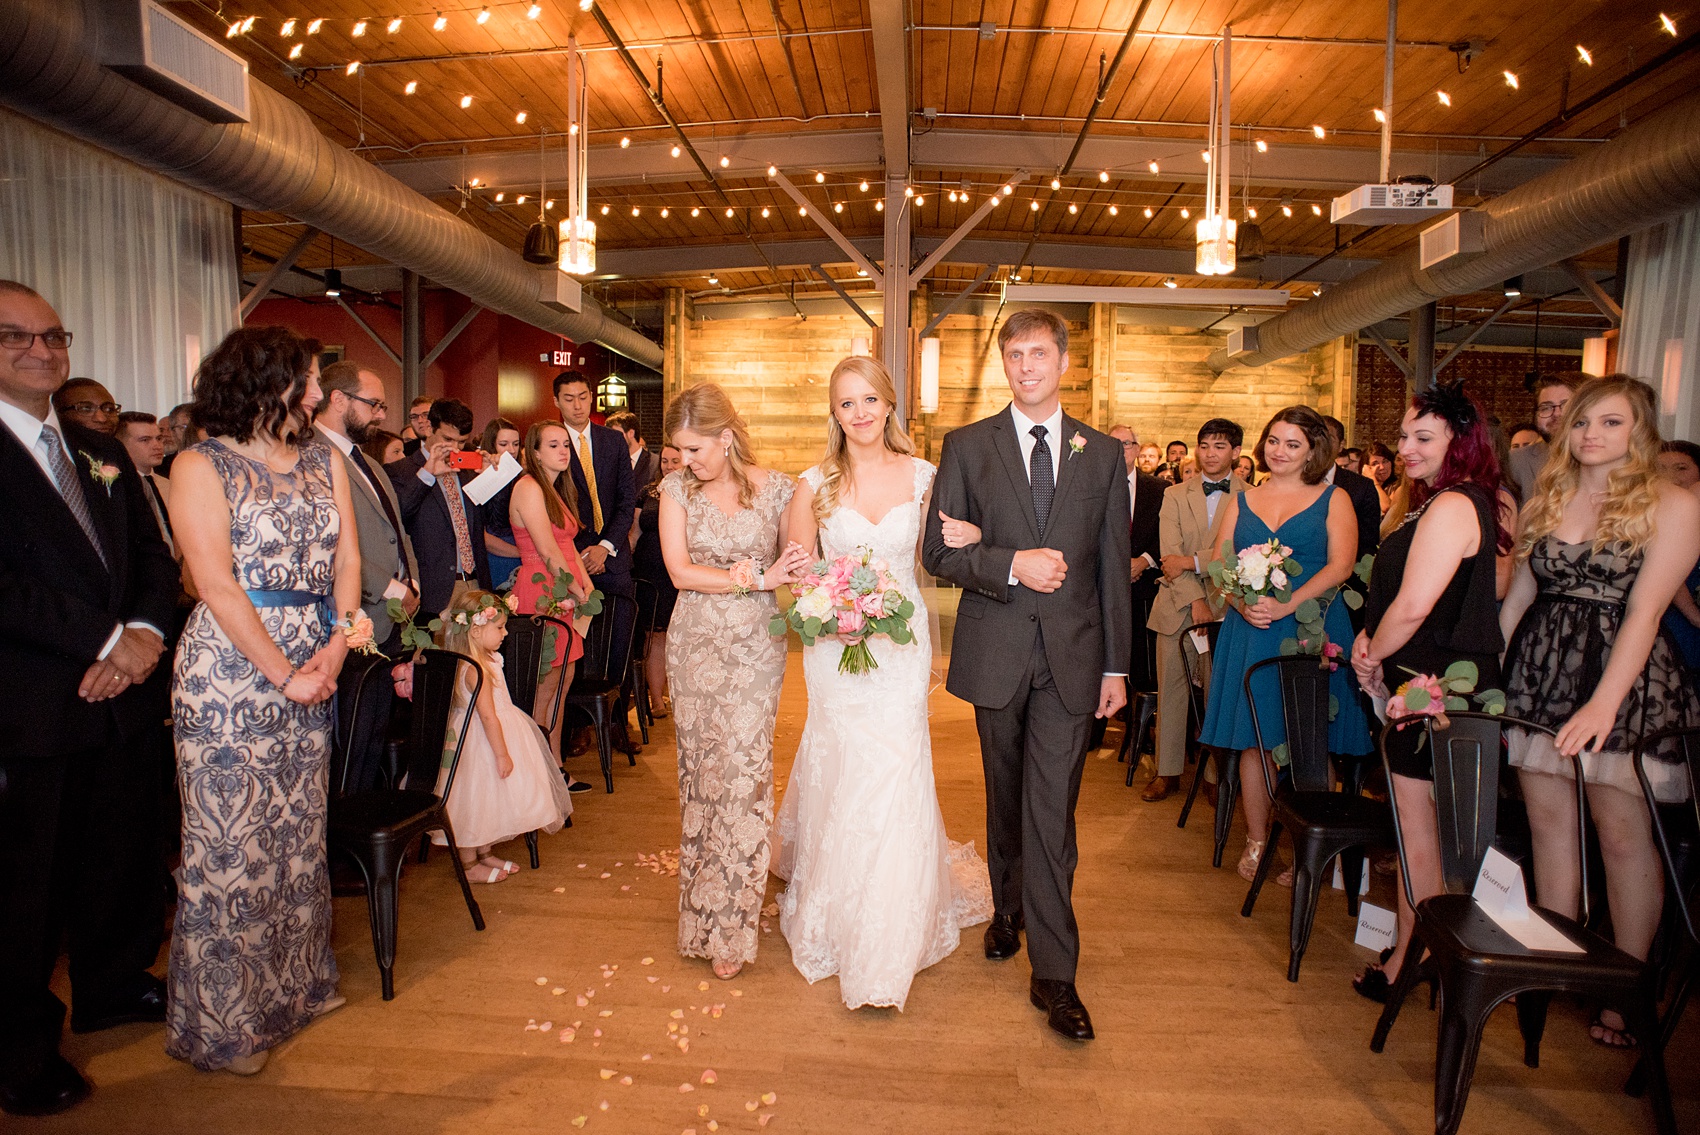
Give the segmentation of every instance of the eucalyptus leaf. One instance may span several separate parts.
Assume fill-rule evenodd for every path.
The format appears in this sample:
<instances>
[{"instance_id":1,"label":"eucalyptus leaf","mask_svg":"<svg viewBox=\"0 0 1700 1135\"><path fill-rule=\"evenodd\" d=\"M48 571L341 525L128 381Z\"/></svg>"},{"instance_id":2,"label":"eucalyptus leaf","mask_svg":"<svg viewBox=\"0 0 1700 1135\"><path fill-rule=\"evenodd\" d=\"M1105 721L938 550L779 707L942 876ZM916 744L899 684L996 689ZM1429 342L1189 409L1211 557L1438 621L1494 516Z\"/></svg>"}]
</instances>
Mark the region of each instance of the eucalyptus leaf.
<instances>
[{"instance_id":1,"label":"eucalyptus leaf","mask_svg":"<svg viewBox=\"0 0 1700 1135\"><path fill-rule=\"evenodd\" d=\"M1404 694L1404 702L1407 708L1414 712L1420 712L1430 705L1432 698L1426 689L1411 685Z\"/></svg>"},{"instance_id":2,"label":"eucalyptus leaf","mask_svg":"<svg viewBox=\"0 0 1700 1135\"><path fill-rule=\"evenodd\" d=\"M1447 667L1442 677L1448 679L1468 679L1473 687L1479 676L1479 672L1475 663L1467 660L1461 660L1453 663Z\"/></svg>"},{"instance_id":3,"label":"eucalyptus leaf","mask_svg":"<svg viewBox=\"0 0 1700 1135\"><path fill-rule=\"evenodd\" d=\"M1281 656L1286 657L1297 655L1301 652L1301 647L1297 639L1289 637L1282 640L1279 647L1279 652Z\"/></svg>"},{"instance_id":4,"label":"eucalyptus leaf","mask_svg":"<svg viewBox=\"0 0 1700 1135\"><path fill-rule=\"evenodd\" d=\"M1321 608L1315 597L1301 602L1294 613L1296 618L1301 625L1317 620L1321 612Z\"/></svg>"},{"instance_id":5,"label":"eucalyptus leaf","mask_svg":"<svg viewBox=\"0 0 1700 1135\"><path fill-rule=\"evenodd\" d=\"M1446 710L1454 712L1460 711L1464 711L1468 709L1468 703L1465 698L1454 696L1449 696L1444 699L1444 706Z\"/></svg>"},{"instance_id":6,"label":"eucalyptus leaf","mask_svg":"<svg viewBox=\"0 0 1700 1135\"><path fill-rule=\"evenodd\" d=\"M1355 610L1361 609L1364 603L1364 599L1358 592L1351 590L1347 590L1342 593L1342 599L1350 609Z\"/></svg>"},{"instance_id":7,"label":"eucalyptus leaf","mask_svg":"<svg viewBox=\"0 0 1700 1135\"><path fill-rule=\"evenodd\" d=\"M1329 718L1330 722L1334 721L1337 717L1340 709L1340 704L1337 696L1331 693L1329 696Z\"/></svg>"},{"instance_id":8,"label":"eucalyptus leaf","mask_svg":"<svg viewBox=\"0 0 1700 1135\"><path fill-rule=\"evenodd\" d=\"M1287 744L1284 742L1277 745L1271 750L1270 755L1275 764L1279 767L1286 767L1290 762L1290 757Z\"/></svg>"}]
</instances>

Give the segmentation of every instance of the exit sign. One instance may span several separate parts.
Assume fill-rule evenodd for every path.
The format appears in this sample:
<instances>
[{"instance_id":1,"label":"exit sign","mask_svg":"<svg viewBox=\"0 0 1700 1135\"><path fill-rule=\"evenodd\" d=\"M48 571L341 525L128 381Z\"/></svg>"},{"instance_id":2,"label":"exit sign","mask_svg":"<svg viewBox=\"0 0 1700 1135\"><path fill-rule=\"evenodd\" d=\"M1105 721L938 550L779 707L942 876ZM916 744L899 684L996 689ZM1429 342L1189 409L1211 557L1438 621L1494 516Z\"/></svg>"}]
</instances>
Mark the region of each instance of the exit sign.
<instances>
[{"instance_id":1,"label":"exit sign","mask_svg":"<svg viewBox=\"0 0 1700 1135\"><path fill-rule=\"evenodd\" d=\"M556 366L568 366L572 365L572 352L558 350L553 352L552 357L552 364Z\"/></svg>"}]
</instances>

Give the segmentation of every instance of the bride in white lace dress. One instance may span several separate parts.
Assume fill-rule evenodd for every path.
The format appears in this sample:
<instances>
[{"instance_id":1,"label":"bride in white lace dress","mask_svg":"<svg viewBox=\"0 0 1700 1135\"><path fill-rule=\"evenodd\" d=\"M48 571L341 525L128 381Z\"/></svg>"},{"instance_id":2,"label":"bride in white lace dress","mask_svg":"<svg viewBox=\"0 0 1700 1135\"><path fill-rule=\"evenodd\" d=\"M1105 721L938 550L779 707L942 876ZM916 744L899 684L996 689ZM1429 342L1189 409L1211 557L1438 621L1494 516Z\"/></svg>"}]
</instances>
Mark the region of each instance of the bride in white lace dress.
<instances>
[{"instance_id":1,"label":"bride in white lace dress","mask_svg":"<svg viewBox=\"0 0 1700 1135\"><path fill-rule=\"evenodd\" d=\"M901 647L882 637L867 640L878 668L867 674L839 674L840 642L824 638L803 653L810 711L776 824L778 849L775 872L790 884L779 898L781 927L797 968L810 983L837 973L844 1004L903 1008L914 975L954 951L962 928L990 919L992 907L987 866L970 844L954 845L946 835L933 777L927 703L931 677L932 647L928 615L916 578L919 543L935 468L910 454L912 445L891 416L895 394L888 372L872 358L852 357L838 364L831 377L827 457L799 479L788 526L792 538L810 548L818 531L819 554L828 559L869 549L885 562L917 608L910 622L916 640Z\"/></svg>"}]
</instances>

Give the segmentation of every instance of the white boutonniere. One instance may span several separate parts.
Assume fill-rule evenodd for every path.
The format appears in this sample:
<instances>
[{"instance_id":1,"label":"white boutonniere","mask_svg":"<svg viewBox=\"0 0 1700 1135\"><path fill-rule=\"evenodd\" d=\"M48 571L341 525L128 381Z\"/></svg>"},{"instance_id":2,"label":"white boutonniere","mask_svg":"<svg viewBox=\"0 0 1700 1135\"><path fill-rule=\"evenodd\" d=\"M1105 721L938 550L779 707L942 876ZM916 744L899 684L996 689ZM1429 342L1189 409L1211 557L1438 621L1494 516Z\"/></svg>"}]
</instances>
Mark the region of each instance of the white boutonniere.
<instances>
[{"instance_id":1,"label":"white boutonniere","mask_svg":"<svg viewBox=\"0 0 1700 1135\"><path fill-rule=\"evenodd\" d=\"M1086 444L1086 438L1077 430L1069 441L1069 445L1071 457L1082 452Z\"/></svg>"},{"instance_id":2,"label":"white boutonniere","mask_svg":"<svg viewBox=\"0 0 1700 1135\"><path fill-rule=\"evenodd\" d=\"M121 475L120 469L116 466L109 463L103 463L100 459L86 451L79 450L79 455L84 458L88 465L91 478L100 483L110 496L113 486Z\"/></svg>"}]
</instances>

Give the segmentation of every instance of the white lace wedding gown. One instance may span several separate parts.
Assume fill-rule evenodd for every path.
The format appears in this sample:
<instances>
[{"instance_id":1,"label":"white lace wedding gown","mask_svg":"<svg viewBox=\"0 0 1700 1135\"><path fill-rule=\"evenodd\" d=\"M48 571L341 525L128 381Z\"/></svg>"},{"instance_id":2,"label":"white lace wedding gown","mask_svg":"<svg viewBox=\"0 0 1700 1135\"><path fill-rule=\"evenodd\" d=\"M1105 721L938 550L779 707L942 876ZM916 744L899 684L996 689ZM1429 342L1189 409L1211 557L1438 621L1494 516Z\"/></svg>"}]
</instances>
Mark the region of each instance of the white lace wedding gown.
<instances>
[{"instance_id":1,"label":"white lace wedding gown","mask_svg":"<svg viewBox=\"0 0 1700 1135\"><path fill-rule=\"evenodd\" d=\"M874 524L852 509L839 507L820 528L821 551L829 559L869 548L885 562L917 609L910 622L916 641L899 647L883 636L867 640L879 668L861 675L838 673L842 643L825 638L803 652L810 711L777 820L775 873L790 883L779 899L781 930L792 948L793 962L810 984L837 973L844 1004L903 1008L914 974L948 956L958 946L961 928L988 920L993 910L987 866L971 845L953 844L946 834L934 783L927 707L932 649L927 611L915 576L922 501L936 470L915 458L914 496ZM811 468L802 476L818 492L821 473Z\"/></svg>"}]
</instances>

